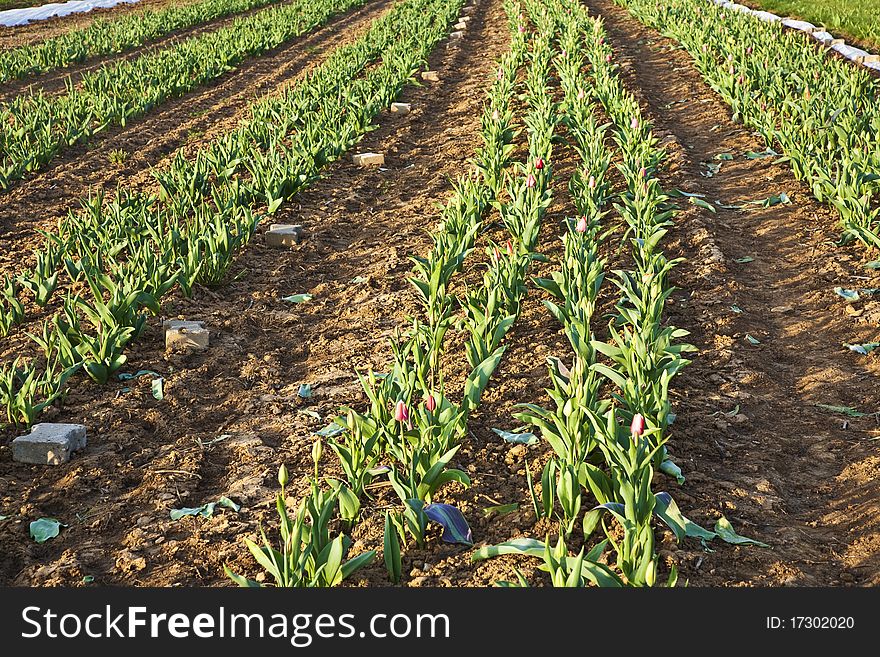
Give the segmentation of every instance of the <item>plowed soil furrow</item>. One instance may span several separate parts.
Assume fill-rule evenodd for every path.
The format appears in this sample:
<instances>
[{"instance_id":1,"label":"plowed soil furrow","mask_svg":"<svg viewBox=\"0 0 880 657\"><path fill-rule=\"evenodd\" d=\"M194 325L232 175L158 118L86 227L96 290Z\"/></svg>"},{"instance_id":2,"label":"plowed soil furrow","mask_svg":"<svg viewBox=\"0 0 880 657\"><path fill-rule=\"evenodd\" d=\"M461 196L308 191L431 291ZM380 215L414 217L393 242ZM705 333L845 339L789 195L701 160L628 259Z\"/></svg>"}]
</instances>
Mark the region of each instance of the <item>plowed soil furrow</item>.
<instances>
[{"instance_id":1,"label":"plowed soil furrow","mask_svg":"<svg viewBox=\"0 0 880 657\"><path fill-rule=\"evenodd\" d=\"M345 14L312 33L270 54L250 60L235 70L221 77L216 84L163 104L151 113L130 123L124 128L114 128L84 144L75 146L60 157L52 168L18 185L4 195L0 211L0 240L16 248L4 250L0 258L0 270L11 272L21 270L22 258L42 243L38 229L50 229L91 190L98 188L111 190L120 185L137 188L152 184L151 168L161 166L180 148L194 148L225 133L246 118L251 104L260 97L296 80L323 61L335 48L358 38L372 21L393 5L393 0L375 0L364 7ZM125 157L122 163L111 161L114 151Z\"/></svg>"},{"instance_id":2,"label":"plowed soil furrow","mask_svg":"<svg viewBox=\"0 0 880 657\"><path fill-rule=\"evenodd\" d=\"M718 213L687 205L679 212L667 251L689 258L674 274L679 290L669 308L670 322L692 332L690 339L701 350L676 386L677 419L671 450L689 478L682 488L667 484L686 514L710 527L723 512L742 533L771 544L771 549L723 546L712 554L690 545L669 554L694 585L821 585L877 584L880 561L878 485L877 416L853 418L818 408L817 404L851 407L870 414L880 410L880 367L875 357L853 354L841 344L878 341L878 304L864 301L848 307L832 288L877 288L877 276L861 267L862 247L835 247L838 231L833 213L813 200L787 167L767 159L747 160L743 154L766 146L748 130L731 122L729 110L702 80L687 54L608 0L587 0L586 5L604 18L628 85L637 93L668 146L673 163L663 181L667 188L702 194ZM765 199L783 192L792 197L792 205L747 205L745 211L720 207ZM708 164L722 166L712 177ZM730 153L733 161L715 158Z\"/></svg>"},{"instance_id":3,"label":"plowed soil furrow","mask_svg":"<svg viewBox=\"0 0 880 657\"><path fill-rule=\"evenodd\" d=\"M171 4L169 0L142 0L133 4L120 4L114 7L105 9L97 9L90 12L71 14L67 16L32 22L28 25L9 27L0 27L0 50L38 42L76 29L80 29L90 25L98 18L110 19L119 17L128 13L142 11L146 9L159 10ZM180 5L191 4L196 0L185 0Z\"/></svg>"},{"instance_id":4,"label":"plowed soil furrow","mask_svg":"<svg viewBox=\"0 0 880 657\"><path fill-rule=\"evenodd\" d=\"M0 85L0 103L9 103L17 96L24 93L36 93L41 91L46 95L60 95L66 91L68 79L75 85L79 85L83 77L105 66L135 59L143 55L155 52L161 49L172 47L188 39L220 29L229 25L238 18L251 15L275 6L287 4L286 0L263 7L256 8L234 15L210 20L200 24L173 32L125 52L100 56L37 76L32 76Z\"/></svg>"},{"instance_id":5,"label":"plowed soil furrow","mask_svg":"<svg viewBox=\"0 0 880 657\"><path fill-rule=\"evenodd\" d=\"M158 320L132 351L127 369L154 369L165 377L165 401L155 402L149 392L149 377L103 389L80 383L56 417L88 422L93 431L89 449L71 465L51 472L11 463L8 447L0 449L0 475L8 484L4 505L74 518L69 530L50 546L20 540L28 526L22 519L0 538L0 572L4 581L25 584L78 583L84 574L93 574L103 583L166 585L176 583L223 584L222 564L253 576L257 573L242 543L242 535L254 536L259 520L271 522L275 475L281 461L291 469L296 489L308 470L313 434L344 404L360 404L361 396L353 371L385 366L390 356L388 339L418 307L406 277L412 269L408 255L428 250L430 230L437 218L436 204L445 201L451 189L449 179L465 171L468 159L478 144L480 108L497 57L507 46L507 25L499 3L484 2L477 11L461 47L449 49L442 42L428 64L441 72L442 82L404 89L401 100L413 104L413 112L401 117L382 112L377 130L368 134L356 150L384 152L387 162L382 170L356 168L347 157L328 167L326 176L276 215L275 221L304 223L309 238L292 250L269 249L258 235L238 260L235 279L215 291L200 290L194 300L175 299L166 308L170 314L206 320L213 333L208 353L186 357L164 355ZM246 505L241 514L219 513L213 519L169 521L168 509L202 504L224 494ZM355 551L381 543L381 521L371 517L357 533ZM315 295L310 303L289 306L279 298L304 291ZM296 391L303 382L313 385L313 398L299 399ZM361 578L386 582L381 566ZM92 508L94 515L79 523L74 513ZM299 411L320 412L321 421Z\"/></svg>"}]
</instances>

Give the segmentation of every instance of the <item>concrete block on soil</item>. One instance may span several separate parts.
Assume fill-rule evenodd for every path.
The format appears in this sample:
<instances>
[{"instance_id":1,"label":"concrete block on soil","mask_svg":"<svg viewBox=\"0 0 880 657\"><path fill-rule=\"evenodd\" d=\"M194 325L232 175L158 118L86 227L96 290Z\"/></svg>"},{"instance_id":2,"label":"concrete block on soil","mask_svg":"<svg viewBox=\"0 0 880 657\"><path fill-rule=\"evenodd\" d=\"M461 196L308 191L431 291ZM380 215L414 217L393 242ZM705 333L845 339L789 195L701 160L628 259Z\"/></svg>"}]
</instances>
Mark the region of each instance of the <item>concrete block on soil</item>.
<instances>
[{"instance_id":1,"label":"concrete block on soil","mask_svg":"<svg viewBox=\"0 0 880 657\"><path fill-rule=\"evenodd\" d=\"M467 16L463 15L458 18L458 22L461 23L466 23L473 19L472 18L471 16Z\"/></svg>"},{"instance_id":2,"label":"concrete block on soil","mask_svg":"<svg viewBox=\"0 0 880 657\"><path fill-rule=\"evenodd\" d=\"M423 71L421 75L422 80L426 81L435 82L439 82L440 80L439 73L436 71Z\"/></svg>"},{"instance_id":3,"label":"concrete block on soil","mask_svg":"<svg viewBox=\"0 0 880 657\"><path fill-rule=\"evenodd\" d=\"M408 114L411 110L411 104L407 103L396 103L391 104L390 110L392 114L396 114L403 115Z\"/></svg>"},{"instance_id":4,"label":"concrete block on soil","mask_svg":"<svg viewBox=\"0 0 880 657\"><path fill-rule=\"evenodd\" d=\"M462 14L466 15L470 14L474 12L476 8L475 5L470 5L462 8L461 11Z\"/></svg>"},{"instance_id":5,"label":"concrete block on soil","mask_svg":"<svg viewBox=\"0 0 880 657\"><path fill-rule=\"evenodd\" d=\"M12 444L13 450L13 460L23 463L42 465L60 465L68 462L73 452L86 448L86 427L78 424L52 423L41 423L33 426L30 434L14 439Z\"/></svg>"},{"instance_id":6,"label":"concrete block on soil","mask_svg":"<svg viewBox=\"0 0 880 657\"><path fill-rule=\"evenodd\" d=\"M304 236L304 229L302 225L280 224L272 224L266 234L266 244L273 247L287 247L292 246L301 242Z\"/></svg>"},{"instance_id":7,"label":"concrete block on soil","mask_svg":"<svg viewBox=\"0 0 880 657\"><path fill-rule=\"evenodd\" d=\"M359 166L380 166L384 164L384 155L377 153L364 153L362 154L357 154L353 156L353 163Z\"/></svg>"},{"instance_id":8,"label":"concrete block on soil","mask_svg":"<svg viewBox=\"0 0 880 657\"><path fill-rule=\"evenodd\" d=\"M450 39L455 40L459 40L463 38L465 34L464 31L455 31L450 33Z\"/></svg>"},{"instance_id":9,"label":"concrete block on soil","mask_svg":"<svg viewBox=\"0 0 880 657\"><path fill-rule=\"evenodd\" d=\"M454 29L463 31L467 29L467 23L463 22L459 22L454 25Z\"/></svg>"},{"instance_id":10,"label":"concrete block on soil","mask_svg":"<svg viewBox=\"0 0 880 657\"><path fill-rule=\"evenodd\" d=\"M167 351L178 352L203 351L208 348L210 332L204 328L204 323L200 321L168 320L163 325L165 332L165 345Z\"/></svg>"}]
</instances>

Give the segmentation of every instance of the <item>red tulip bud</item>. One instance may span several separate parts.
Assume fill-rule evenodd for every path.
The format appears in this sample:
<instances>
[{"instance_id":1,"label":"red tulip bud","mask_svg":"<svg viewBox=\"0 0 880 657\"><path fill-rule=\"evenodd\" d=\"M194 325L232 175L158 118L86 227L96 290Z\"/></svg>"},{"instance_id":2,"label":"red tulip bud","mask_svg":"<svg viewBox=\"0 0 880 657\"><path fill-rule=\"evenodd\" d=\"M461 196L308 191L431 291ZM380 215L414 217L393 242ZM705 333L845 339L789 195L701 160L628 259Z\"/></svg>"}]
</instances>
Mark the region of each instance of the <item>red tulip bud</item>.
<instances>
[{"instance_id":1,"label":"red tulip bud","mask_svg":"<svg viewBox=\"0 0 880 657\"><path fill-rule=\"evenodd\" d=\"M577 100L584 100L584 99L586 95L583 89L579 89L577 96Z\"/></svg>"},{"instance_id":2,"label":"red tulip bud","mask_svg":"<svg viewBox=\"0 0 880 657\"><path fill-rule=\"evenodd\" d=\"M437 406L436 400L433 395L429 394L425 401L425 406L428 411L432 413L436 410Z\"/></svg>"},{"instance_id":3,"label":"red tulip bud","mask_svg":"<svg viewBox=\"0 0 880 657\"><path fill-rule=\"evenodd\" d=\"M750 46L749 46L746 51L746 54L751 55L753 52L753 48Z\"/></svg>"},{"instance_id":4,"label":"red tulip bud","mask_svg":"<svg viewBox=\"0 0 880 657\"><path fill-rule=\"evenodd\" d=\"M397 422L403 423L408 421L409 417L408 409L404 401L400 399L397 403L395 407L394 418Z\"/></svg>"},{"instance_id":5,"label":"red tulip bud","mask_svg":"<svg viewBox=\"0 0 880 657\"><path fill-rule=\"evenodd\" d=\"M631 121L631 122L630 126L632 130L638 130L640 125L639 119L637 117L633 117Z\"/></svg>"},{"instance_id":6,"label":"red tulip bud","mask_svg":"<svg viewBox=\"0 0 880 657\"><path fill-rule=\"evenodd\" d=\"M567 50L563 49L561 52L561 56L564 58L568 57L567 56Z\"/></svg>"},{"instance_id":7,"label":"red tulip bud","mask_svg":"<svg viewBox=\"0 0 880 657\"><path fill-rule=\"evenodd\" d=\"M540 170L544 169L544 161L542 158L538 158L536 162L535 163L535 169Z\"/></svg>"},{"instance_id":8,"label":"red tulip bud","mask_svg":"<svg viewBox=\"0 0 880 657\"><path fill-rule=\"evenodd\" d=\"M613 59L612 54L607 54L605 59L606 63L610 63L612 60Z\"/></svg>"},{"instance_id":9,"label":"red tulip bud","mask_svg":"<svg viewBox=\"0 0 880 657\"><path fill-rule=\"evenodd\" d=\"M640 414L636 414L633 418L631 426L631 434L635 437L639 437L645 432L646 428L646 423L644 417Z\"/></svg>"},{"instance_id":10,"label":"red tulip bud","mask_svg":"<svg viewBox=\"0 0 880 657\"><path fill-rule=\"evenodd\" d=\"M647 178L647 171L645 167L642 167L639 172L639 176L643 179Z\"/></svg>"},{"instance_id":11,"label":"red tulip bud","mask_svg":"<svg viewBox=\"0 0 880 657\"><path fill-rule=\"evenodd\" d=\"M599 44L602 45L605 43L605 39L604 37L600 37L598 41Z\"/></svg>"},{"instance_id":12,"label":"red tulip bud","mask_svg":"<svg viewBox=\"0 0 880 657\"><path fill-rule=\"evenodd\" d=\"M512 257L514 256L514 248L512 243L511 240L507 240L506 245L506 249L509 256Z\"/></svg>"},{"instance_id":13,"label":"red tulip bud","mask_svg":"<svg viewBox=\"0 0 880 657\"><path fill-rule=\"evenodd\" d=\"M595 176L591 175L588 182L588 186L590 190L595 190L597 186L597 182Z\"/></svg>"},{"instance_id":14,"label":"red tulip bud","mask_svg":"<svg viewBox=\"0 0 880 657\"><path fill-rule=\"evenodd\" d=\"M740 75L738 78L738 84L743 85L745 81L745 79L743 75Z\"/></svg>"},{"instance_id":15,"label":"red tulip bud","mask_svg":"<svg viewBox=\"0 0 880 657\"><path fill-rule=\"evenodd\" d=\"M523 33L525 32L525 28L523 25L519 25L519 33Z\"/></svg>"},{"instance_id":16,"label":"red tulip bud","mask_svg":"<svg viewBox=\"0 0 880 657\"><path fill-rule=\"evenodd\" d=\"M496 79L498 80L502 80L503 78L503 69L500 67L499 67L496 74Z\"/></svg>"},{"instance_id":17,"label":"red tulip bud","mask_svg":"<svg viewBox=\"0 0 880 657\"><path fill-rule=\"evenodd\" d=\"M588 226L586 217L581 217L578 222L575 228L576 232L581 233L586 233Z\"/></svg>"},{"instance_id":18,"label":"red tulip bud","mask_svg":"<svg viewBox=\"0 0 880 657\"><path fill-rule=\"evenodd\" d=\"M526 187L530 189L531 189L535 187L537 182L535 177L533 174L529 174L526 180Z\"/></svg>"}]
</instances>

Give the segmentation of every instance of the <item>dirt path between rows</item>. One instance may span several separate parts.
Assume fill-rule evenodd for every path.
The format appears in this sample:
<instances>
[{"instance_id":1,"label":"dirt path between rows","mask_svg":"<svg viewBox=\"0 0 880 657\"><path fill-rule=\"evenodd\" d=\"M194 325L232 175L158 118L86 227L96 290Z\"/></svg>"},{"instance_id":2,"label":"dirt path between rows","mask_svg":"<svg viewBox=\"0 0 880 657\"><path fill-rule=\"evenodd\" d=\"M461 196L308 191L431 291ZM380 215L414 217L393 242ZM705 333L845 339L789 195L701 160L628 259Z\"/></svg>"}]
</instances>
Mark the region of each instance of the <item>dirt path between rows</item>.
<instances>
[{"instance_id":1,"label":"dirt path between rows","mask_svg":"<svg viewBox=\"0 0 880 657\"><path fill-rule=\"evenodd\" d=\"M328 167L327 175L272 219L306 224L309 239L291 250L270 250L258 235L234 267L238 277L215 291L201 290L193 300L174 299L166 308L170 314L206 320L212 331L212 346L204 356L164 357L158 319L132 351L127 370L152 369L165 376L165 400L157 403L150 394L150 376L100 389L82 382L55 418L89 423L90 448L68 466L49 471L11 463L8 447L0 448L0 480L3 484L2 508L20 512L0 530L0 580L20 584L78 584L86 574L95 576L98 584L228 584L222 573L223 562L254 577L256 570L241 541L244 534L254 537L259 520L275 523L269 512L278 464L285 461L297 481L307 470L314 432L343 405L361 402L353 370L385 366L390 354L388 339L406 315L419 310L406 277L411 269L410 254L425 252L431 243L428 232L438 217L436 206L452 191L449 179L464 171L478 141L480 109L496 58L507 45L507 25L499 2L482 2L459 49L439 46L428 65L441 73L441 82L405 89L400 100L412 103L413 111L402 118L382 112L376 129L355 150L386 153L384 170L356 168L347 157ZM208 520L169 521L168 509L202 504L224 494L245 505L240 514L220 513ZM27 539L27 519L48 514L70 523L59 538L40 546ZM377 523L371 518L356 536L355 552L378 545ZM378 563L354 583L388 583L382 566ZM311 303L292 306L279 300L284 294L313 293ZM301 382L313 385L313 398L297 398L297 390ZM321 421L300 411L320 413Z\"/></svg>"},{"instance_id":2,"label":"dirt path between rows","mask_svg":"<svg viewBox=\"0 0 880 657\"><path fill-rule=\"evenodd\" d=\"M694 585L839 585L880 583L880 465L877 416L853 418L818 408L817 404L853 407L868 414L880 411L880 365L875 356L861 356L841 345L877 341L880 304L868 301L849 306L832 289L878 287L878 276L860 266L865 252L858 245L839 249L833 243L839 235L832 212L814 201L785 165L774 165L772 158L748 160L742 154L765 149L755 134L731 122L729 110L702 80L688 54L607 0L588 0L584 3L604 19L628 85L640 98L668 146L672 164L663 181L667 188L702 194L717 208L717 214L688 205L679 215L667 251L689 258L673 276L679 288L669 310L670 322L692 332L690 339L701 350L674 389L678 414L671 448L688 480L674 496L693 519L711 526L723 512L741 532L770 544L772 549L729 546L710 554L687 546L675 553L685 577ZM783 192L792 197L792 205L750 206L748 211L722 209L719 205L764 199ZM708 163L722 167L710 178ZM734 155L733 161L715 159L721 153Z\"/></svg>"},{"instance_id":3,"label":"dirt path between rows","mask_svg":"<svg viewBox=\"0 0 880 657\"><path fill-rule=\"evenodd\" d=\"M69 82L78 87L84 76L108 65L133 60L144 55L177 45L184 41L231 25L236 19L252 15L271 8L288 4L290 0L276 2L271 5L252 9L226 17L218 18L175 31L124 52L94 57L80 63L74 63L64 68L0 85L0 103L9 103L19 94L42 92L46 96L60 95L66 92Z\"/></svg>"},{"instance_id":4,"label":"dirt path between rows","mask_svg":"<svg viewBox=\"0 0 880 657\"><path fill-rule=\"evenodd\" d=\"M76 29L80 29L89 26L98 18L114 19L126 14L146 10L159 10L171 4L170 0L142 0L134 4L121 4L111 8L99 9L84 13L71 14L67 16L32 22L28 25L9 27L0 26L0 50L12 48L41 41ZM181 2L174 2L182 7L198 0L185 0Z\"/></svg>"},{"instance_id":5,"label":"dirt path between rows","mask_svg":"<svg viewBox=\"0 0 880 657\"><path fill-rule=\"evenodd\" d=\"M323 61L336 47L355 40L366 30L371 22L392 6L394 0L374 0L331 21L323 27L265 56L252 58L222 77L213 85L169 101L123 128L114 128L86 143L75 146L59 157L49 169L19 184L2 196L0 207L0 244L15 244L15 249L4 249L0 255L0 272L18 272L31 251L43 242L37 230L53 229L61 218L93 189L102 188L109 191L120 185L139 188L153 184L151 168L163 166L180 148L191 150L234 128L247 116L251 104L258 98L298 79ZM115 151L123 154L123 163L113 162L110 155Z\"/></svg>"}]
</instances>

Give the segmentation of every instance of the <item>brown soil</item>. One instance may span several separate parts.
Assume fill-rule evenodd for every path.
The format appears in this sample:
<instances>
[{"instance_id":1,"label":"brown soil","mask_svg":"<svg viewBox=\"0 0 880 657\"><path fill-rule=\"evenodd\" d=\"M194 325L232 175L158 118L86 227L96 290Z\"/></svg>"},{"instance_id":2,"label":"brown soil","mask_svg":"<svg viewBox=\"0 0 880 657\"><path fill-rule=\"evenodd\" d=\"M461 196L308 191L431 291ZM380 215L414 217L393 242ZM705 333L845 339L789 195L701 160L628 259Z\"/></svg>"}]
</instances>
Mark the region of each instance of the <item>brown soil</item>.
<instances>
[{"instance_id":1,"label":"brown soil","mask_svg":"<svg viewBox=\"0 0 880 657\"><path fill-rule=\"evenodd\" d=\"M0 582L22 585L78 585L87 574L99 584L153 585L224 585L223 563L253 578L258 572L242 541L256 535L260 521L274 529L275 472L283 461L294 475L290 495L297 498L309 468L313 434L343 406L364 404L354 371L387 366L389 336L419 309L407 280L411 253L425 253L451 178L464 172L479 141L480 108L497 58L508 46L507 21L498 0L482 0L463 44L457 49L438 48L429 63L443 81L405 88L401 100L414 108L404 117L384 113L356 150L386 153L384 169L358 169L346 158L328 167L327 175L271 220L305 224L309 238L292 250L270 250L258 235L242 254L227 285L166 304L167 315L207 321L212 347L200 356L164 355L159 317L131 351L126 371L153 370L165 377L165 400L152 399L149 376L100 388L79 380L63 408L51 410L46 420L87 423L90 446L65 467L31 467L11 462L8 431L0 447L0 514L12 516L0 525ZM813 201L785 166L740 157L743 152L764 148L750 132L730 122L728 111L698 76L688 56L606 0L588 0L587 5L603 14L625 78L670 148L666 187L704 193L712 204L761 199L786 190L793 205L711 214L685 203L665 244L669 255L689 258L674 273L679 290L669 308L669 322L689 330L700 352L675 386L676 423L670 450L688 478L682 487L658 474L658 486L671 492L687 516L709 527L723 512L741 533L770 543L771 549L713 544L709 553L693 540L677 547L662 533L661 554L694 585L878 584L877 423L873 417L847 418L817 409L815 403L851 406L870 413L878 394L876 357L847 352L840 343L878 341L879 303L859 302L849 314L832 287L880 287L859 263L860 247L836 248L834 216ZM290 80L309 58L302 44L254 62L264 77L242 72L203 93L198 109L213 109L176 129L172 107L102 141L95 150L72 152L54 169L14 189L0 215L7 245L3 267L19 266L22 249L91 185L149 185L148 166L161 164L192 128L208 139L239 121L250 98ZM535 523L526 487L525 464L535 472L547 457L546 446L509 447L490 428L513 429L512 406L522 401L546 402L546 356L567 357L571 349L534 291L509 337L509 346L455 462L474 479L469 490L449 485L442 494L465 512L479 545L522 536L541 538L551 527ZM405 551L405 586L485 586L512 576L516 564L537 584L536 562L502 558L471 565L469 549L442 544L433 532L426 549ZM554 154L555 200L542 230L542 253L558 257L559 222L573 211L564 184L574 165L572 149L561 144ZM355 551L381 547L382 513L395 499L381 487L354 533ZM212 519L169 520L169 509L215 501L223 494L243 504L242 513L219 512ZM68 525L57 538L39 546L27 537L29 520L54 516ZM455 336L445 364L453 390L461 385L464 367L460 336ZM455 285L480 281L484 236ZM388 585L379 561L353 578L352 585ZM121 144L132 154L123 170L108 172L107 153ZM700 175L719 152L737 155L710 179ZM485 507L516 502L521 509L503 517L483 517ZM307 291L315 296L308 304L286 305L280 297ZM312 384L313 398L297 397L300 383ZM326 451L323 466L332 476L335 460ZM487 237L500 240L504 231L492 225ZM237 81L248 80L246 91L232 92ZM544 274L553 264L537 265L532 274ZM313 44L329 46L329 33Z\"/></svg>"},{"instance_id":2,"label":"brown soil","mask_svg":"<svg viewBox=\"0 0 880 657\"><path fill-rule=\"evenodd\" d=\"M0 27L0 50L38 42L69 31L86 27L93 23L97 17L110 19L130 13L141 11L145 9L158 10L172 3L168 0L141 0L133 4L121 4L111 8L98 9L85 13L77 13L62 17L57 17L46 20L33 22L27 25L12 27ZM197 0L184 0L176 4L184 5L189 4ZM48 4L46 1L38 4Z\"/></svg>"},{"instance_id":3,"label":"brown soil","mask_svg":"<svg viewBox=\"0 0 880 657\"><path fill-rule=\"evenodd\" d=\"M0 102L7 103L20 94L42 92L46 95L59 95L65 92L69 81L78 86L83 77L107 65L135 59L143 55L174 46L184 41L228 26L238 18L251 15L287 2L278 2L273 5L253 9L230 16L209 21L187 28L175 31L126 52L96 57L81 63L75 63L67 67L36 76L30 76L20 80L12 81L0 86Z\"/></svg>"}]
</instances>

